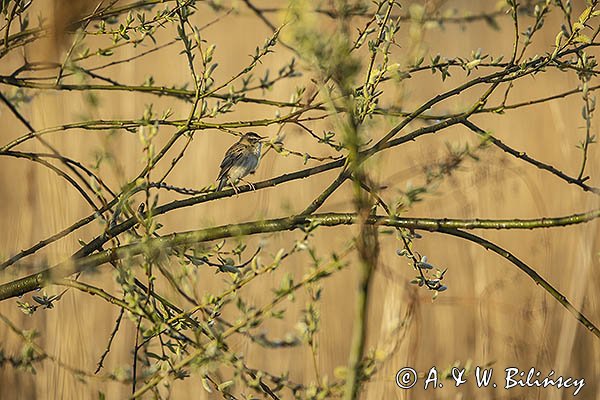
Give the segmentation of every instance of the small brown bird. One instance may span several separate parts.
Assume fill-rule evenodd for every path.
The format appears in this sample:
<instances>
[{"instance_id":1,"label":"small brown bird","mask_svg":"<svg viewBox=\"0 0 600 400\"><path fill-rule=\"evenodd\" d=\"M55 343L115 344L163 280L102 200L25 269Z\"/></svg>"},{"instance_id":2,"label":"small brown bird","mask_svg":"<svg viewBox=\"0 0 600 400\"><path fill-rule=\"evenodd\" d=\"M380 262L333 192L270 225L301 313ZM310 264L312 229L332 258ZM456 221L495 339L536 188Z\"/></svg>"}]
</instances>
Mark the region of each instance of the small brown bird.
<instances>
[{"instance_id":1,"label":"small brown bird","mask_svg":"<svg viewBox=\"0 0 600 400\"><path fill-rule=\"evenodd\" d=\"M257 168L260 161L262 142L265 138L260 136L254 132L248 132L242 136L240 140L229 148L226 152L223 160L220 165L220 172L217 179L219 183L217 191L221 191L229 183L237 194L236 183L241 180L246 176L253 173Z\"/></svg>"}]
</instances>

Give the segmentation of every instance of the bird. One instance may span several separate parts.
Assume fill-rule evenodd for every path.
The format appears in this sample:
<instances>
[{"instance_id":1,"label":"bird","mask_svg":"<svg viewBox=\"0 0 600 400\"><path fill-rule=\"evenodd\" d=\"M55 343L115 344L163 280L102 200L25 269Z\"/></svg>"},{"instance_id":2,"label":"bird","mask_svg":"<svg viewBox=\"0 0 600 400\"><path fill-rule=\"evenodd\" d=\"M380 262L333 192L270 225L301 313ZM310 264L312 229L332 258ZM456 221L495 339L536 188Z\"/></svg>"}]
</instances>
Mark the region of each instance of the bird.
<instances>
[{"instance_id":1,"label":"bird","mask_svg":"<svg viewBox=\"0 0 600 400\"><path fill-rule=\"evenodd\" d=\"M262 142L265 138L254 132L248 132L242 136L240 140L229 148L226 152L220 166L220 172L217 179L219 183L216 191L220 191L228 184L230 183L237 195L238 191L236 184L240 180L246 182L242 179L248 175L254 173L258 166L261 154ZM253 184L249 183L253 188Z\"/></svg>"}]
</instances>

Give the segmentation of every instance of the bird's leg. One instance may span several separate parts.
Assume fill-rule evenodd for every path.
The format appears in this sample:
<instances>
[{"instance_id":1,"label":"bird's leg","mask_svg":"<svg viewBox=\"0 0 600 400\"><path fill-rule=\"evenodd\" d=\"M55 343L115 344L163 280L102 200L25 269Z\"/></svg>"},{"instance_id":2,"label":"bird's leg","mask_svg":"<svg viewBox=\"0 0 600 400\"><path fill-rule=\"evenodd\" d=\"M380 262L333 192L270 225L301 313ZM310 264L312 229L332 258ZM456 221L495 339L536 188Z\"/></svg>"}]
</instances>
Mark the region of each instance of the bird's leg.
<instances>
[{"instance_id":1,"label":"bird's leg","mask_svg":"<svg viewBox=\"0 0 600 400\"><path fill-rule=\"evenodd\" d=\"M234 182L231 180L229 180L230 183L236 195L239 196L239 190L236 186Z\"/></svg>"}]
</instances>

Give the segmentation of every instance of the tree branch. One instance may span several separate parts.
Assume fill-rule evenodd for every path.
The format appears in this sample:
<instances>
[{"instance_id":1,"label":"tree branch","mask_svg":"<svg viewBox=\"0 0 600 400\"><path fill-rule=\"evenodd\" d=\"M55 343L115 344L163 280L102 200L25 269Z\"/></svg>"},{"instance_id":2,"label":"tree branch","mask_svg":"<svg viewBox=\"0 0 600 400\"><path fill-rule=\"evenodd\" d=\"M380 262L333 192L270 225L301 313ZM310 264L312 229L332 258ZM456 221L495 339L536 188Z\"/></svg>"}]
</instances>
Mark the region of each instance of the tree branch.
<instances>
[{"instance_id":1,"label":"tree branch","mask_svg":"<svg viewBox=\"0 0 600 400\"><path fill-rule=\"evenodd\" d=\"M186 232L176 233L114 248L81 258L77 255L55 266L31 275L0 285L0 301L25 294L47 285L58 279L99 266L105 263L120 260L126 260L142 254L152 257L158 257L168 249L221 239L262 233L279 232L308 227L350 225L357 223L357 215L352 213L323 213L325 214L305 215L227 225ZM454 219L406 218L392 218L385 216L370 216L364 220L366 224L435 232L450 229L531 229L568 226L587 222L600 217L600 208L584 213L559 217L524 220L496 220L474 219L470 220Z\"/></svg>"}]
</instances>

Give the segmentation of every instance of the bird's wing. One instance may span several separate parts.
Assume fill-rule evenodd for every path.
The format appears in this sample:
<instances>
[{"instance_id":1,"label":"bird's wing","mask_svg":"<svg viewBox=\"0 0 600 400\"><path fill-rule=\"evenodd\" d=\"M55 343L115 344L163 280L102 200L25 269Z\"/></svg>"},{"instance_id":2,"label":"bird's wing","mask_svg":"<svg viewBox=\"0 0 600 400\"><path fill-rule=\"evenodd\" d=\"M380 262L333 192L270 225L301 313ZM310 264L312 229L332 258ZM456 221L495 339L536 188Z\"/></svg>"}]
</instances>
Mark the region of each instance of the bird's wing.
<instances>
[{"instance_id":1,"label":"bird's wing","mask_svg":"<svg viewBox=\"0 0 600 400\"><path fill-rule=\"evenodd\" d=\"M220 172L217 180L220 180L224 178L233 165L237 164L244 155L245 151L245 146L239 143L236 143L228 149L223 160L220 165Z\"/></svg>"}]
</instances>

